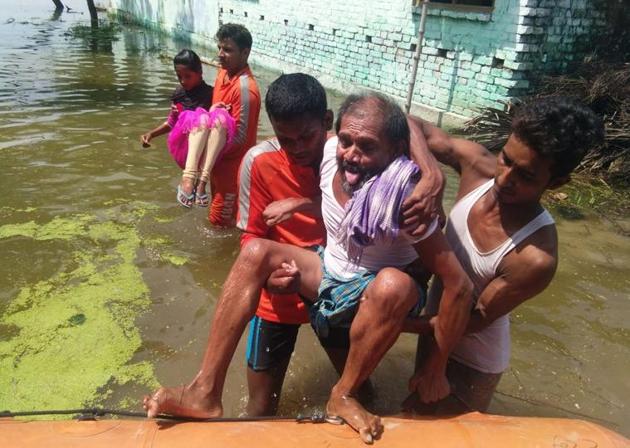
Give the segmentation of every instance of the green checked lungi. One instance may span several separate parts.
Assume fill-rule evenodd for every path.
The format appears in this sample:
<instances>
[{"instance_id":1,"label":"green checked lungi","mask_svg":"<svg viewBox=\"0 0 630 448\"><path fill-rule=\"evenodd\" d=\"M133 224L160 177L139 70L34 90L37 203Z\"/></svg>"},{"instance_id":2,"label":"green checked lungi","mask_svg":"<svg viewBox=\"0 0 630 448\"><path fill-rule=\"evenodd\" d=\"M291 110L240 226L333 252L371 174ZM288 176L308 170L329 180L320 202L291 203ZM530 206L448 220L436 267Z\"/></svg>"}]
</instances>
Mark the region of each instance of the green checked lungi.
<instances>
[{"instance_id":1,"label":"green checked lungi","mask_svg":"<svg viewBox=\"0 0 630 448\"><path fill-rule=\"evenodd\" d=\"M360 300L366 288L375 278L377 273L368 271L358 274L347 280L340 280L332 276L327 270L324 264L324 249L320 246L316 249L321 261L323 277L318 290L318 300L309 307L309 311L312 327L320 338L327 338L331 327L350 327L359 305ZM416 282L419 295L418 303L410 311L410 317L417 317L424 306L426 301L426 289Z\"/></svg>"}]
</instances>

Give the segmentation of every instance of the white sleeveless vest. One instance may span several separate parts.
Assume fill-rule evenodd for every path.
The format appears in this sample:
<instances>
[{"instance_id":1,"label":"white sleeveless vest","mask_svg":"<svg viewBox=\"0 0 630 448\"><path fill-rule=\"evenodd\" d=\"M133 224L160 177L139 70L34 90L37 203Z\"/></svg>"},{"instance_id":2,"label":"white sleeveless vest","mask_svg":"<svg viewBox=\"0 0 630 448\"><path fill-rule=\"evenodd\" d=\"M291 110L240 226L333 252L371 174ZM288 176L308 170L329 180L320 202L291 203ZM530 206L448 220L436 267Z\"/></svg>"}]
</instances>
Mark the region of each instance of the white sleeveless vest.
<instances>
[{"instance_id":1,"label":"white sleeveless vest","mask_svg":"<svg viewBox=\"0 0 630 448\"><path fill-rule=\"evenodd\" d=\"M445 233L451 247L474 285L473 297L475 301L488 284L497 276L497 270L504 256L512 250L525 239L540 228L555 223L550 214L545 210L492 251L482 252L477 249L468 228L468 216L473 205L493 186L494 180L492 179L475 189L457 202L450 213ZM464 335L450 356L463 364L485 373L500 373L508 368L510 355L510 328L509 314L500 317L480 332ZM428 312L432 314L437 313L442 290L441 282L436 278L433 283L429 296L427 307Z\"/></svg>"}]
</instances>

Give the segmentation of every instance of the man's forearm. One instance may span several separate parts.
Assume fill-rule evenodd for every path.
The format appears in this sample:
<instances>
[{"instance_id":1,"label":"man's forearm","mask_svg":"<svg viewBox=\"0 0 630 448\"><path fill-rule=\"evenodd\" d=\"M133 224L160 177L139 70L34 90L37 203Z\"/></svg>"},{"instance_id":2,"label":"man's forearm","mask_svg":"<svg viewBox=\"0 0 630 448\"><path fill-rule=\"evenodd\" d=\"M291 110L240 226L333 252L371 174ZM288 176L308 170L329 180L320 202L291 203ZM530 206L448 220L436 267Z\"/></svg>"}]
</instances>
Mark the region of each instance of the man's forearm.
<instances>
[{"instance_id":1,"label":"man's forearm","mask_svg":"<svg viewBox=\"0 0 630 448\"><path fill-rule=\"evenodd\" d=\"M410 154L412 159L418 166L422 173L422 181L434 186L438 191L442 187L444 176L435 158L431 153L423 130L422 122L418 122L410 117L408 117L408 122L410 126Z\"/></svg>"},{"instance_id":2,"label":"man's forearm","mask_svg":"<svg viewBox=\"0 0 630 448\"><path fill-rule=\"evenodd\" d=\"M403 323L403 328L402 332L415 334L422 335L428 335L433 333L433 327L428 317L419 317L415 318L407 317Z\"/></svg>"},{"instance_id":3,"label":"man's forearm","mask_svg":"<svg viewBox=\"0 0 630 448\"><path fill-rule=\"evenodd\" d=\"M454 152L453 147L453 141L450 135L438 127L418 117L409 117L408 120L412 134L415 133L422 134L426 143L427 151L439 162L449 166L459 172L461 169L460 162Z\"/></svg>"},{"instance_id":4,"label":"man's forearm","mask_svg":"<svg viewBox=\"0 0 630 448\"><path fill-rule=\"evenodd\" d=\"M295 205L292 211L297 212L306 213L313 216L321 217L321 195L313 198L295 198Z\"/></svg>"},{"instance_id":5,"label":"man's forearm","mask_svg":"<svg viewBox=\"0 0 630 448\"><path fill-rule=\"evenodd\" d=\"M465 332L470 318L471 297L472 287L469 281L462 281L462 285L458 288L447 287L445 286L441 300L438 314L434 322L435 347L431 355L432 361L445 366L449 355Z\"/></svg>"}]
</instances>

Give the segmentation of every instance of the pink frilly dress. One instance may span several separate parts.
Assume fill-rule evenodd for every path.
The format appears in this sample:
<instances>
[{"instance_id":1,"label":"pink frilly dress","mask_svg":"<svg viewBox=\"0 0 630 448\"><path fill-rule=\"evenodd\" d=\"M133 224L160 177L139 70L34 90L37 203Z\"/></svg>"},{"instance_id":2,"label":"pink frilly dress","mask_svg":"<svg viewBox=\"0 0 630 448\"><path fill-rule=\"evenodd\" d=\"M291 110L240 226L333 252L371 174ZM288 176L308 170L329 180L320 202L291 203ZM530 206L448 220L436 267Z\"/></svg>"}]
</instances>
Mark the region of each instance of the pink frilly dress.
<instances>
[{"instance_id":1,"label":"pink frilly dress","mask_svg":"<svg viewBox=\"0 0 630 448\"><path fill-rule=\"evenodd\" d=\"M215 126L217 120L226 130L227 137L226 143L217 158L217 162L225 154L231 143L236 132L236 122L226 109L222 108L216 108L210 111L198 106L195 110L184 110L177 113L171 113L168 118L168 123L172 128L168 136L167 143L170 152L173 158L180 168L184 169L188 152L188 134L193 130L199 128L204 128L209 129Z\"/></svg>"}]
</instances>

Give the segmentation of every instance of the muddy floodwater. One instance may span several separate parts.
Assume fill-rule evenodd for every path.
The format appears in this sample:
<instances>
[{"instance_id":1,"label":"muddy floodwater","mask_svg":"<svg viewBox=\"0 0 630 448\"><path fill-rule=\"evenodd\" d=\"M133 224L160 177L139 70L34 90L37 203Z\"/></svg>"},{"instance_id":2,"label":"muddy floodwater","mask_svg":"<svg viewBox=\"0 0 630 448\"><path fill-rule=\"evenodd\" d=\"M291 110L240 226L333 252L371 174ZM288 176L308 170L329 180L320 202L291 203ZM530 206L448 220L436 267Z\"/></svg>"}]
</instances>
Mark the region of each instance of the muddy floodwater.
<instances>
[{"instance_id":1,"label":"muddy floodwater","mask_svg":"<svg viewBox=\"0 0 630 448\"><path fill-rule=\"evenodd\" d=\"M141 28L102 26L97 34L88 29L89 17L80 13L53 14L51 2L30 0L3 6L0 16L0 410L69 409L91 404L139 411L140 397L159 384L179 385L194 375L205 345L211 314L222 284L238 250L238 232L209 228L203 209L183 210L174 200L180 172L167 153L164 137L155 139L151 149L142 149L137 138L165 118L176 81L169 58L185 44ZM583 215L553 213L558 222L561 261L555 280L547 290L512 314L513 353L510 369L505 374L489 411L504 414L587 418L630 436L630 240L619 228L630 229L629 220L613 223L584 209ZM289 416L322 408L336 376L308 327L303 328L288 372L279 412ZM412 369L416 339L403 335L373 374L377 395L371 409L381 413L397 413ZM226 414L234 417L244 411L246 391L243 337L229 371L224 398ZM262 93L277 74L254 66ZM272 134L264 112L259 127L259 139ZM205 67L205 80L214 81L214 68ZM337 108L341 97L330 91L329 100ZM452 204L454 179L450 179L447 203ZM203 55L213 57L213 49L200 50Z\"/></svg>"}]
</instances>

